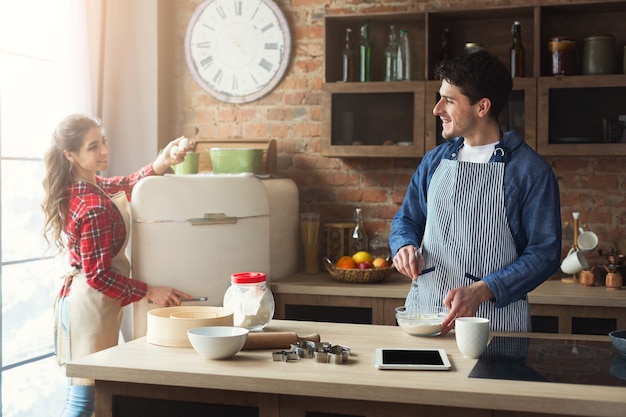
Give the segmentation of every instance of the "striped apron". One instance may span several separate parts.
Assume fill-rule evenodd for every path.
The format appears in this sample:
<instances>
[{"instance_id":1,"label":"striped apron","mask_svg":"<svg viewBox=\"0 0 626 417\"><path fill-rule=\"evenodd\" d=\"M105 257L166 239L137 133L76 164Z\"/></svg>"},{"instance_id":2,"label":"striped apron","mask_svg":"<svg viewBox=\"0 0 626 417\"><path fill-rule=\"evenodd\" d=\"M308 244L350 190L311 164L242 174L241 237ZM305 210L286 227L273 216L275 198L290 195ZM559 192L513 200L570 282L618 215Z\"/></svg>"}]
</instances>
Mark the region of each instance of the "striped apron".
<instances>
[{"instance_id":1,"label":"striped apron","mask_svg":"<svg viewBox=\"0 0 626 417\"><path fill-rule=\"evenodd\" d=\"M470 285L485 276L514 262L518 257L513 237L508 226L504 201L504 163L477 163L442 160L432 177L427 193L428 199L427 205L428 213L422 247L424 267L418 279L414 280L406 300L407 309L416 309L421 305L443 305L444 298L451 289ZM492 299L481 304L476 315L490 319L491 331L526 332L532 330L528 302L525 298L498 309Z\"/></svg>"}]
</instances>

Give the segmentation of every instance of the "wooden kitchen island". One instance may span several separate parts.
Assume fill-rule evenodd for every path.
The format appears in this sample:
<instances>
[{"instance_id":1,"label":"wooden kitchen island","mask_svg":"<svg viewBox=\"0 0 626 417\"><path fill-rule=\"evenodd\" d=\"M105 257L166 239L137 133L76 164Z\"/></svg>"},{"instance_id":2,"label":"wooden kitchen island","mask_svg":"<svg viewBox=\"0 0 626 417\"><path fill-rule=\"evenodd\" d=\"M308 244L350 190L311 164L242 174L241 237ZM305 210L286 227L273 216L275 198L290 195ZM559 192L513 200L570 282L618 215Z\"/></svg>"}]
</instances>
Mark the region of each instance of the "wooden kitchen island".
<instances>
[{"instance_id":1,"label":"wooden kitchen island","mask_svg":"<svg viewBox=\"0 0 626 417\"><path fill-rule=\"evenodd\" d=\"M205 360L191 348L172 348L150 345L144 337L67 364L67 375L96 379L96 417L175 416L180 417L200 415L276 417L335 416L393 417L416 416L603 416L623 417L626 409L626 387L467 378L477 360L465 359L459 354L453 335L431 338L412 337L391 326L273 320L265 331L294 331L300 334L320 333L322 341L351 347L352 355L346 364L317 364L314 359L302 359L292 362L272 361L271 350L242 351L230 360L218 361ZM384 347L420 347L445 348L452 364L451 371L399 371L377 370L374 366L374 349ZM607 336L539 335L544 338L599 340L606 341Z\"/></svg>"},{"instance_id":2,"label":"wooden kitchen island","mask_svg":"<svg viewBox=\"0 0 626 417\"><path fill-rule=\"evenodd\" d=\"M410 288L410 280L399 273L394 273L387 279L378 283L360 284L347 283L336 280L327 273L311 274L298 273L291 276L271 281L271 286L276 302L276 319L292 319L334 321L395 325L394 309L403 304ZM626 290L606 290L604 286L586 287L576 284L563 283L559 278L545 282L528 295L532 315L552 323L551 330L538 330L562 333L589 333L585 328L594 328L600 330L597 334L607 334L610 330L601 329L603 324L608 329L626 329Z\"/></svg>"}]
</instances>

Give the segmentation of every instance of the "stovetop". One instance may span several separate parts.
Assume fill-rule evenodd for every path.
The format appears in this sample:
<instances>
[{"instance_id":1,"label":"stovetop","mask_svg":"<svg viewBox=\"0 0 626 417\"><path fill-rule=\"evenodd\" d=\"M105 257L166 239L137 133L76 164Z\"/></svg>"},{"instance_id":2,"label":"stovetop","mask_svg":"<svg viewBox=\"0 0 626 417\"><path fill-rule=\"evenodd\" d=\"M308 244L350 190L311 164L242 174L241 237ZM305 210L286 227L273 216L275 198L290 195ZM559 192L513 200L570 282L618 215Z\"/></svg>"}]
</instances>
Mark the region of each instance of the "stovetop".
<instances>
[{"instance_id":1,"label":"stovetop","mask_svg":"<svg viewBox=\"0 0 626 417\"><path fill-rule=\"evenodd\" d=\"M533 381L612 386L626 386L626 358L620 355L610 342L562 340L494 336L475 366L469 374L470 378L482 378L527 381Z\"/></svg>"}]
</instances>

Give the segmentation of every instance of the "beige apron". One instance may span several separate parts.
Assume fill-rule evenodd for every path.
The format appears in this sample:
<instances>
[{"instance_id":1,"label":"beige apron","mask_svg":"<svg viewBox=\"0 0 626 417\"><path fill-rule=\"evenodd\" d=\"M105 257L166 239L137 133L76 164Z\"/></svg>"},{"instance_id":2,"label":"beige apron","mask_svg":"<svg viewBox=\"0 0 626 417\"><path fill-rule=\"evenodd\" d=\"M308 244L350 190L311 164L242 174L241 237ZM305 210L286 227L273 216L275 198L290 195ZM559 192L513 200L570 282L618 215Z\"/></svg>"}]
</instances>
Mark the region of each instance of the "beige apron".
<instances>
[{"instance_id":1,"label":"beige apron","mask_svg":"<svg viewBox=\"0 0 626 417\"><path fill-rule=\"evenodd\" d=\"M111 298L88 285L84 271L75 268L65 276L65 286L73 276L68 302L69 314L70 354L72 359L79 358L117 345L118 341L123 311L120 300ZM128 242L130 227L130 212L127 198L124 192L119 192L112 196L111 199L122 215L127 231L124 243L122 247L112 260L111 268L116 272L127 277L130 275L130 262L126 254L126 246ZM59 363L65 362L65 350L63 332L60 326L60 311L56 315L57 323L56 327L57 351L57 356ZM72 378L72 385L94 385L94 380L81 378ZM61 310L57 306L56 310Z\"/></svg>"}]
</instances>

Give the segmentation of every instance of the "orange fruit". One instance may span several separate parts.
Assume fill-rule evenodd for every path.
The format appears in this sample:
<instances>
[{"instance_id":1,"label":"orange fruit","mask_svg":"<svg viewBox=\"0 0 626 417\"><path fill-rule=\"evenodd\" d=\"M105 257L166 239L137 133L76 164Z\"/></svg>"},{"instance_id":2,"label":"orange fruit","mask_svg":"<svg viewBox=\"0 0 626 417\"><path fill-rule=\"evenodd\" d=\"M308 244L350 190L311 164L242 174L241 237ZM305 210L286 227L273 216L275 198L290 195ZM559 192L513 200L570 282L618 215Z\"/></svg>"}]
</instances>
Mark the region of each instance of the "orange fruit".
<instances>
[{"instance_id":1,"label":"orange fruit","mask_svg":"<svg viewBox=\"0 0 626 417\"><path fill-rule=\"evenodd\" d=\"M349 256L343 256L337 261L336 266L337 268L350 269L355 269L357 265L353 258Z\"/></svg>"},{"instance_id":2,"label":"orange fruit","mask_svg":"<svg viewBox=\"0 0 626 417\"><path fill-rule=\"evenodd\" d=\"M376 257L372 262L372 266L373 264L374 268L387 268L389 265L385 258L380 257Z\"/></svg>"}]
</instances>

